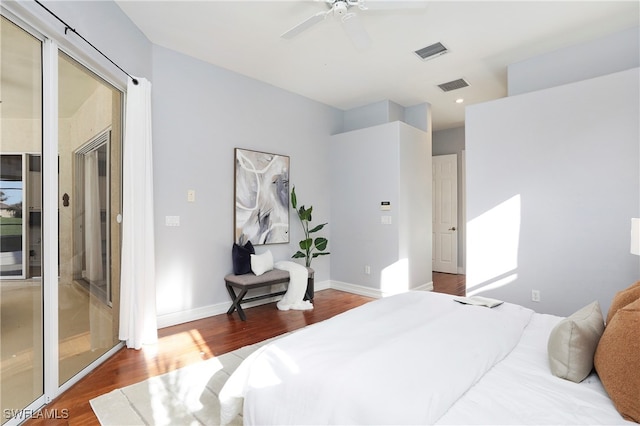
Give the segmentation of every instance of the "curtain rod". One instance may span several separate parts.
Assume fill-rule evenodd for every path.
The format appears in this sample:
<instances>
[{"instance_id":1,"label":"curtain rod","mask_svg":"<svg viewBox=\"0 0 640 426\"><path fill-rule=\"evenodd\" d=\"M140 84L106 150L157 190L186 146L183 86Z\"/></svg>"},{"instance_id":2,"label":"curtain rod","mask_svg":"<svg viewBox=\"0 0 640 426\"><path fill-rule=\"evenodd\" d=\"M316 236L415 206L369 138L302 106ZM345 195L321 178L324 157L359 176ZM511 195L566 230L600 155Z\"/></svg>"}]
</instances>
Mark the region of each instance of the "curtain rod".
<instances>
[{"instance_id":1,"label":"curtain rod","mask_svg":"<svg viewBox=\"0 0 640 426\"><path fill-rule=\"evenodd\" d=\"M65 26L65 36L69 30L74 33L90 46L94 49L126 75L131 78L133 83L136 85L138 84L138 80L132 76L107 56L79 33L75 29L71 27L63 20L53 12L45 6L38 0L34 0L35 2L49 13Z\"/></svg>"}]
</instances>

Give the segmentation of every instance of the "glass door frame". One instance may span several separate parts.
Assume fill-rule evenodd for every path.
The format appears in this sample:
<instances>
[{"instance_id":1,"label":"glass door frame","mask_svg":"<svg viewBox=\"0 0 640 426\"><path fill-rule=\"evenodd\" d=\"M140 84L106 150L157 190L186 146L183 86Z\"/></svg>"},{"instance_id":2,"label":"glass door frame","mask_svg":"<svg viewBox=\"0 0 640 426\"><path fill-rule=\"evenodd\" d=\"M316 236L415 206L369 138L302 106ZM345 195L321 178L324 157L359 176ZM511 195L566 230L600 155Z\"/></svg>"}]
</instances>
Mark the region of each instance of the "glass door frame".
<instances>
[{"instance_id":1,"label":"glass door frame","mask_svg":"<svg viewBox=\"0 0 640 426\"><path fill-rule=\"evenodd\" d=\"M59 231L58 214L59 185L58 170L58 60L59 51L65 53L121 92L123 104L121 122L124 129L127 78L110 71L107 62L96 55L89 46L80 41L65 37L64 29L48 15L34 2L3 1L0 5L0 13L15 24L42 42L42 149L41 153L42 203L41 225L42 229L42 256L41 260L43 295L43 342L44 394L23 409L23 416L11 418L3 426L18 425L69 388L124 346L122 342L114 347L63 384L59 386L58 305L58 279L59 275L58 256Z\"/></svg>"}]
</instances>

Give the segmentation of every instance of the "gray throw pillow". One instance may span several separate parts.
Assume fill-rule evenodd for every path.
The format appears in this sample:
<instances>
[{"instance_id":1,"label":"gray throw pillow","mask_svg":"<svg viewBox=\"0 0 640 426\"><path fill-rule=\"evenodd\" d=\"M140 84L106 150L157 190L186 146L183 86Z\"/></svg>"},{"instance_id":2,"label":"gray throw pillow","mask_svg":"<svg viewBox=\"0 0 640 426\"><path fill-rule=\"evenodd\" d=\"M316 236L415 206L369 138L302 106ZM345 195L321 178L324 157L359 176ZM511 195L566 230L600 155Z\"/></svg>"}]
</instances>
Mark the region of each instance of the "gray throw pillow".
<instances>
[{"instance_id":1,"label":"gray throw pillow","mask_svg":"<svg viewBox=\"0 0 640 426\"><path fill-rule=\"evenodd\" d=\"M592 370L595 351L604 330L604 322L599 303L596 301L585 307L559 322L551 332L548 342L548 354L551 371L555 376L575 382L580 382L586 378Z\"/></svg>"}]
</instances>

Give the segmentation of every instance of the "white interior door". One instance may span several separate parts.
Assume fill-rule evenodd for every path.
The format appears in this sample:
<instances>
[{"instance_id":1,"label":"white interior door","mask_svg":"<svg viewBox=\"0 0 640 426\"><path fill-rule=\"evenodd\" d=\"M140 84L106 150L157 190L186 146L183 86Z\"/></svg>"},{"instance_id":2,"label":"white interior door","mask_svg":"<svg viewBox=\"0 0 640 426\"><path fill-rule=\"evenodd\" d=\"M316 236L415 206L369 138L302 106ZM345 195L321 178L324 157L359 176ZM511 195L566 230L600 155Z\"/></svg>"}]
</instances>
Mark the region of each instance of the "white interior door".
<instances>
[{"instance_id":1,"label":"white interior door","mask_svg":"<svg viewBox=\"0 0 640 426\"><path fill-rule=\"evenodd\" d=\"M433 260L433 271L458 274L458 226L457 219L458 215L457 196L457 154L432 156L433 172Z\"/></svg>"}]
</instances>

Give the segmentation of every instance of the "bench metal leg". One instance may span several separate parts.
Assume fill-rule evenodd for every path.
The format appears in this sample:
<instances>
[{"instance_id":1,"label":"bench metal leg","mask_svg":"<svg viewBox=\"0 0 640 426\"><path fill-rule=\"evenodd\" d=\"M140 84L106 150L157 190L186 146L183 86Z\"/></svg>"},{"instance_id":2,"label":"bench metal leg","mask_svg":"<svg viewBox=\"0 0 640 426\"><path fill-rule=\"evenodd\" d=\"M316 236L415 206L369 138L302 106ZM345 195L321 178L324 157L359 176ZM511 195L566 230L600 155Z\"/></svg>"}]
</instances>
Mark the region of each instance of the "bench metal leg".
<instances>
[{"instance_id":1,"label":"bench metal leg","mask_svg":"<svg viewBox=\"0 0 640 426\"><path fill-rule=\"evenodd\" d=\"M226 285L229 294L233 302L231 306L227 312L228 315L232 314L236 309L242 321L246 321L246 316L241 306L242 299L243 299L247 292L247 289L243 289L237 296L231 285Z\"/></svg>"}]
</instances>

